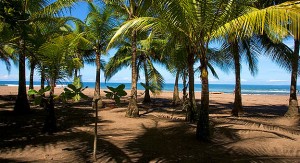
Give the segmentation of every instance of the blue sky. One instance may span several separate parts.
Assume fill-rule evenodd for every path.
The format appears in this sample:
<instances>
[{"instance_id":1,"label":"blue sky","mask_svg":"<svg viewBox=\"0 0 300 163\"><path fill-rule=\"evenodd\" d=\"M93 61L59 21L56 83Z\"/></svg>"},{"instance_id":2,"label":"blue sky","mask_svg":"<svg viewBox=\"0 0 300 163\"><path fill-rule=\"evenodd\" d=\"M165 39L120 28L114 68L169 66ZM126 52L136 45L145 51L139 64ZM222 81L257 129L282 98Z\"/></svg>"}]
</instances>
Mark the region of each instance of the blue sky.
<instances>
[{"instance_id":1,"label":"blue sky","mask_svg":"<svg viewBox=\"0 0 300 163\"><path fill-rule=\"evenodd\" d=\"M281 68L266 57L262 56L259 60L258 66L259 70L256 76L253 77L248 70L248 68L244 63L242 64L241 79L242 84L257 84L280 85L290 85L290 73L285 70ZM218 68L215 68L219 76L219 79L214 78L211 74L209 78L211 84L234 84L235 78L233 71L226 73ZM2 71L0 71L0 80L3 81L9 80L10 81L18 81L18 68L16 65L12 65L11 73L6 72L5 64L0 60L0 66ZM127 69L122 70L113 77L107 82L120 83L130 83L131 76L131 72L130 68L125 68ZM86 65L81 71L83 81L95 82L95 66L91 65ZM74 8L71 14L72 15L79 18L83 20L86 16L88 12L86 4L81 2L74 6ZM166 83L174 83L174 76L167 71L166 71L164 67L157 65L158 70L162 74L164 78ZM107 61L111 57L112 57L115 50L111 50L108 55L102 58ZM284 42L291 47L293 46L293 40L288 40ZM199 75L195 76L196 84L200 83ZM39 82L39 76L36 72L34 79ZM26 79L29 80L29 72L27 69L26 75ZM103 72L101 76L101 81L104 82ZM141 74L141 80L144 81L144 76Z\"/></svg>"}]
</instances>

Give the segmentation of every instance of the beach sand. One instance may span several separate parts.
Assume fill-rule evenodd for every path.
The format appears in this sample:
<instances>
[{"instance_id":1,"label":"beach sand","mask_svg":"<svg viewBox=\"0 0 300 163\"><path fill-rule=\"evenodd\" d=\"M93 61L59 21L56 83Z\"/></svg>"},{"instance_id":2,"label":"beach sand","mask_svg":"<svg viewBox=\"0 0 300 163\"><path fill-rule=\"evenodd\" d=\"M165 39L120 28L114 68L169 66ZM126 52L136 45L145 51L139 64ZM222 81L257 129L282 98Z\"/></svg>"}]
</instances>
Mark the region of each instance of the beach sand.
<instances>
[{"instance_id":1,"label":"beach sand","mask_svg":"<svg viewBox=\"0 0 300 163\"><path fill-rule=\"evenodd\" d=\"M287 118L283 116L287 109L289 95L243 95L242 97L245 114L240 117L231 117L230 114L234 98L234 94L210 93L210 114L212 137L212 143L198 142L195 138L196 125L184 122L185 113L180 106L171 105L172 92L163 92L158 95L152 95L152 104L142 105L143 91L139 91L140 118L125 118L128 97L122 98L122 105L117 108L112 100L103 98L106 107L99 110L98 145L97 162L234 162L300 162L300 124L298 118ZM18 116L10 114L13 107L14 98L17 93L17 87L0 86L0 127L1 131L0 156L0 162L14 161L43 162L92 162L93 120L94 112L90 106L90 102L70 104L70 108L62 108L57 103L57 111L58 125L61 130L53 135L39 133L43 123L44 112L40 107L33 106L34 113L26 116ZM88 88L83 92L91 98L94 91ZM62 92L63 88L55 88L56 93ZM196 92L196 100L200 99L200 93ZM11 94L11 99L7 98Z\"/></svg>"}]
</instances>

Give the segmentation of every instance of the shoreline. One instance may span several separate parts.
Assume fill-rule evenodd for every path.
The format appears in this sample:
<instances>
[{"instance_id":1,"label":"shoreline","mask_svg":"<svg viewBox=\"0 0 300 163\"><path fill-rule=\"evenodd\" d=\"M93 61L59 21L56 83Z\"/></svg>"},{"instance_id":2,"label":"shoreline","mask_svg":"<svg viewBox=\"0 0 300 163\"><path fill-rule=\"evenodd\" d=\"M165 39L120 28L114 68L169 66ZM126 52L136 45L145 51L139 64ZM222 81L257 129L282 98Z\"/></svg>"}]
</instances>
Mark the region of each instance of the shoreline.
<instances>
[{"instance_id":1,"label":"shoreline","mask_svg":"<svg viewBox=\"0 0 300 163\"><path fill-rule=\"evenodd\" d=\"M253 102L257 104L264 105L274 105L279 104L282 106L287 106L288 104L289 98L289 94L242 94L242 98L243 104L246 104L248 101L252 103ZM234 99L234 94L232 93L224 93L220 92L214 93L216 92L210 92L209 97L210 95L210 101L214 103L233 103ZM17 95L18 91L18 87L2 86L0 86L0 94L1 96L10 95ZM173 92L171 91L163 91L161 92L156 94L150 93L151 98L161 98L172 99L173 97ZM86 88L83 92L85 94L90 97L93 97L94 93L94 89L90 88ZM140 99L144 98L144 91L142 90L137 90L138 98ZM65 88L59 87L61 88L55 88L55 94L60 94L63 90ZM201 97L201 92L195 92L195 96L198 101ZM105 97L105 93L104 91L108 89L101 89L101 93L100 93L102 97ZM123 97L125 98L129 97L130 94L130 90L124 90L127 92L127 96ZM179 97L182 99L182 91L180 91ZM27 90L28 92L28 88L27 86Z\"/></svg>"},{"instance_id":2,"label":"shoreline","mask_svg":"<svg viewBox=\"0 0 300 163\"><path fill-rule=\"evenodd\" d=\"M251 85L243 84L242 87L242 95L289 95L290 93L290 86L288 85L264 85L266 84L259 85ZM210 94L233 94L234 86L234 84L210 84L209 86ZM127 91L131 90L131 84L129 83L107 83L101 82L100 86L102 90L107 90L107 86L116 87L121 84L125 84L125 90ZM18 81L0 81L0 86L7 87L5 86L14 87L18 87ZM165 83L163 88L162 91L165 92L173 92L174 88L174 84L169 83ZM83 86L92 89L95 87L94 82L83 82ZM58 82L57 85L58 88L62 88L67 87L68 82ZM201 84L195 84L195 88L194 90L197 94L197 92L201 92ZM139 91L143 91L144 87L140 84L138 82L137 88ZM37 81L34 82L34 86L37 90L41 84ZM181 94L183 89L183 88L182 84L179 84L179 90ZM27 80L26 84L28 88L29 86L29 82Z\"/></svg>"},{"instance_id":3,"label":"shoreline","mask_svg":"<svg viewBox=\"0 0 300 163\"><path fill-rule=\"evenodd\" d=\"M243 96L253 95L258 96L265 96L263 95L272 96L288 96L291 94L287 93L242 93ZM0 85L0 89L9 90L11 90L8 92L12 92L9 95L17 94L18 89L18 85ZM210 95L224 94L225 95L235 95L232 93L217 91L212 91L214 92L209 92ZM61 86L59 85L55 87L55 90L57 90L60 92L63 90L59 91L60 89L64 89L65 87L66 86ZM156 94L167 93L173 93L173 91L167 90L163 90L159 93ZM37 90L41 87L38 85L34 85L34 89ZM101 92L109 90L107 88L103 89L104 88L100 88ZM94 90L94 88L87 87L86 90ZM195 91L195 94L201 94L201 91ZM142 92L145 90L139 89L138 88L138 93ZM130 89L125 89L126 92L130 92ZM26 86L27 92L29 88L29 87L27 84ZM2 94L0 90L0 95L4 95L6 94ZM179 92L181 95L183 91L179 91ZM296 94L299 95L299 94L300 93ZM188 91L187 92L188 94Z\"/></svg>"}]
</instances>

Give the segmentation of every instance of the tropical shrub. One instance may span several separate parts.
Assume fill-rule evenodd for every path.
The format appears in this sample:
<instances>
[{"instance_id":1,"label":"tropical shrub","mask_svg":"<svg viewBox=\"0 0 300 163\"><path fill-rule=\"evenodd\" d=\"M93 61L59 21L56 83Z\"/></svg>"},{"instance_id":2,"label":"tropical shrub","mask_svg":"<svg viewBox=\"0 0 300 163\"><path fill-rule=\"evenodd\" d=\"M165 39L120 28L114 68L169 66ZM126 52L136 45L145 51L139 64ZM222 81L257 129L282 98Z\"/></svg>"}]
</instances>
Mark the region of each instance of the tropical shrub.
<instances>
[{"instance_id":1,"label":"tropical shrub","mask_svg":"<svg viewBox=\"0 0 300 163\"><path fill-rule=\"evenodd\" d=\"M108 86L106 87L110 90L108 91L103 91L106 93L106 97L111 99L115 100L116 104L119 105L120 105L120 99L122 96L126 96L128 94L123 90L125 89L125 85L123 84L120 85L116 87L116 88Z\"/></svg>"}]
</instances>

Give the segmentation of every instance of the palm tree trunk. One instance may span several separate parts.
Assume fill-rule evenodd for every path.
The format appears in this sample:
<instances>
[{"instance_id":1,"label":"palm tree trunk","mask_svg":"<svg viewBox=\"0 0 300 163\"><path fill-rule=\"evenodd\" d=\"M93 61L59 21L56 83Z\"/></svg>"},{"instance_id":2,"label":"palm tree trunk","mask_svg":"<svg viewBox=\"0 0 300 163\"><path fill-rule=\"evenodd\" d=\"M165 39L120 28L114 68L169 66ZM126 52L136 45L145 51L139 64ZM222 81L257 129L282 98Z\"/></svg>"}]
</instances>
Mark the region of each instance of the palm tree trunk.
<instances>
[{"instance_id":1,"label":"palm tree trunk","mask_svg":"<svg viewBox=\"0 0 300 163\"><path fill-rule=\"evenodd\" d=\"M297 117L299 114L299 110L297 98L297 77L298 69L299 51L299 41L300 40L296 39L294 41L294 53L292 61L292 69L291 78L290 95L288 111L285 114L285 116L292 117Z\"/></svg>"},{"instance_id":2,"label":"palm tree trunk","mask_svg":"<svg viewBox=\"0 0 300 163\"><path fill-rule=\"evenodd\" d=\"M186 70L184 70L183 79L183 96L182 100L183 98L183 103L185 103L187 99L187 82L186 78L187 80L187 75Z\"/></svg>"},{"instance_id":3,"label":"palm tree trunk","mask_svg":"<svg viewBox=\"0 0 300 163\"><path fill-rule=\"evenodd\" d=\"M133 31L132 34L131 39L132 37L132 64L131 62L132 68L132 75L131 92L129 104L126 114L127 117L138 117L139 115L139 110L137 104L137 67L136 63L137 57L137 49L136 44L137 36L136 31Z\"/></svg>"},{"instance_id":4,"label":"palm tree trunk","mask_svg":"<svg viewBox=\"0 0 300 163\"><path fill-rule=\"evenodd\" d=\"M97 101L97 103L94 102L93 104L93 108L102 108L102 99L100 93L100 72L101 64L100 60L101 56L100 51L96 51L96 78L95 87L93 101ZM95 107L95 104L97 104L97 107Z\"/></svg>"},{"instance_id":5,"label":"palm tree trunk","mask_svg":"<svg viewBox=\"0 0 300 163\"><path fill-rule=\"evenodd\" d=\"M19 78L18 93L16 101L14 108L14 112L19 114L28 113L30 110L30 106L27 97L26 87L26 83L25 64L25 43L23 39L21 39L19 43L20 50L19 53Z\"/></svg>"},{"instance_id":6,"label":"palm tree trunk","mask_svg":"<svg viewBox=\"0 0 300 163\"><path fill-rule=\"evenodd\" d=\"M78 69L75 69L74 72L74 78L77 78L78 76ZM97 55L97 54L96 53L96 55Z\"/></svg>"},{"instance_id":7,"label":"palm tree trunk","mask_svg":"<svg viewBox=\"0 0 300 163\"><path fill-rule=\"evenodd\" d=\"M149 103L151 102L150 91L148 87L149 87L149 79L147 67L146 61L144 59L144 66L145 80L146 89L145 90L145 94L144 98L143 103Z\"/></svg>"},{"instance_id":8,"label":"palm tree trunk","mask_svg":"<svg viewBox=\"0 0 300 163\"><path fill-rule=\"evenodd\" d=\"M44 68L45 67L41 66L41 75L40 73L41 77L41 81L40 79L41 85L41 89L44 89L45 87L45 75ZM43 100L40 104L41 107L44 107L44 103ZM45 94L40 95L44 98L45 96Z\"/></svg>"},{"instance_id":9,"label":"palm tree trunk","mask_svg":"<svg viewBox=\"0 0 300 163\"><path fill-rule=\"evenodd\" d=\"M32 60L32 62L30 62L30 78L29 89L34 89L33 79L34 75L35 64ZM33 99L34 99L34 95L31 95L30 98Z\"/></svg>"},{"instance_id":10,"label":"palm tree trunk","mask_svg":"<svg viewBox=\"0 0 300 163\"><path fill-rule=\"evenodd\" d=\"M200 65L201 75L202 86L201 95L201 103L200 108L197 108L198 111L199 109L199 119L197 123L196 136L197 139L201 141L205 141L209 140L210 135L209 128L209 115L208 111L209 107L209 89L208 72L207 67L208 63L205 52L203 52L200 59L201 67Z\"/></svg>"},{"instance_id":11,"label":"palm tree trunk","mask_svg":"<svg viewBox=\"0 0 300 163\"><path fill-rule=\"evenodd\" d=\"M235 65L235 91L234 89L235 96L234 103L232 111L232 115L234 116L238 116L243 113L242 100L241 93L241 89L240 72L240 58L238 46L237 42L236 41L232 44L233 48L233 52Z\"/></svg>"},{"instance_id":12,"label":"palm tree trunk","mask_svg":"<svg viewBox=\"0 0 300 163\"><path fill-rule=\"evenodd\" d=\"M181 71L177 70L176 74L174 87L173 98L173 104L176 105L180 103L179 90L178 84L179 82L179 78L180 72Z\"/></svg>"},{"instance_id":13,"label":"palm tree trunk","mask_svg":"<svg viewBox=\"0 0 300 163\"><path fill-rule=\"evenodd\" d=\"M51 134L57 131L57 126L55 113L54 104L54 91L56 80L56 79L52 78L54 79L50 79L50 87L51 85L50 96L50 97L48 105L46 102L46 106L44 106L48 114L46 115L45 124L44 122L43 132L45 132L49 134Z\"/></svg>"},{"instance_id":14,"label":"palm tree trunk","mask_svg":"<svg viewBox=\"0 0 300 163\"><path fill-rule=\"evenodd\" d=\"M44 89L45 87L45 74L43 66L41 68L41 89Z\"/></svg>"},{"instance_id":15,"label":"palm tree trunk","mask_svg":"<svg viewBox=\"0 0 300 163\"><path fill-rule=\"evenodd\" d=\"M195 62L194 55L196 54L192 53L192 50L189 50L188 59L188 66L189 88L189 103L187 111L186 120L187 121L193 123L191 122L195 122L196 104L194 88L194 67L193 67Z\"/></svg>"}]
</instances>

